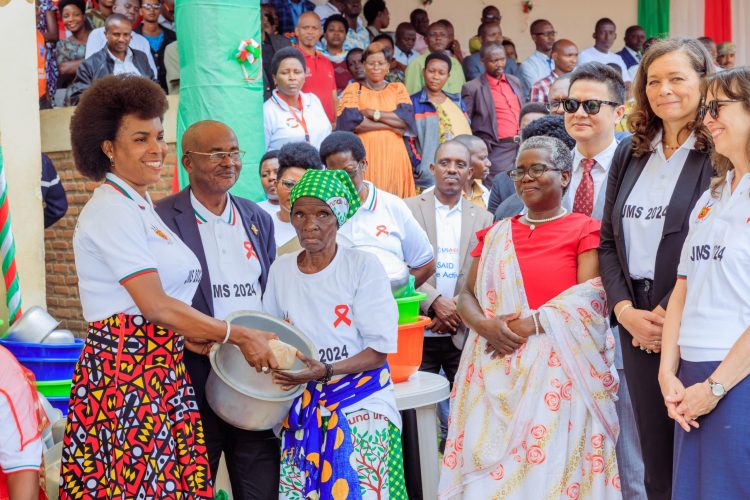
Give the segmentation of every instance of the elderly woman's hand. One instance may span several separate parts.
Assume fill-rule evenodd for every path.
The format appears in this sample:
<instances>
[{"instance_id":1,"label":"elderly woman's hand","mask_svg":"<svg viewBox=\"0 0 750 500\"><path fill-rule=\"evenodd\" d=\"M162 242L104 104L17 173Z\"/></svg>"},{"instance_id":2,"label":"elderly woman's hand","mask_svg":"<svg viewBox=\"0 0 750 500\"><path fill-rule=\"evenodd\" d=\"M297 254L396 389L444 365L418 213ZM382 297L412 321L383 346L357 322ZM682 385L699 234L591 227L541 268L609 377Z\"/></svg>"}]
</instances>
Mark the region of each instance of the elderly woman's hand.
<instances>
[{"instance_id":1,"label":"elderly woman's hand","mask_svg":"<svg viewBox=\"0 0 750 500\"><path fill-rule=\"evenodd\" d=\"M326 374L326 366L321 362L314 359L305 357L302 353L298 351L296 356L306 365L306 369L293 373L281 370L273 373L273 382L282 386L282 389L288 391L301 384L306 384L311 381L323 378Z\"/></svg>"},{"instance_id":2,"label":"elderly woman's hand","mask_svg":"<svg viewBox=\"0 0 750 500\"><path fill-rule=\"evenodd\" d=\"M685 389L684 397L680 403L676 408L676 412L684 416L685 420L698 429L699 425L696 419L711 412L716 406L720 398L713 395L707 380L693 385ZM690 431L687 427L686 431Z\"/></svg>"},{"instance_id":3,"label":"elderly woman's hand","mask_svg":"<svg viewBox=\"0 0 750 500\"><path fill-rule=\"evenodd\" d=\"M489 354L494 351L493 357L508 355L516 350L526 342L526 339L514 333L507 323L518 318L521 313L513 313L485 319L479 326L477 333L486 339L488 343L487 348L485 352Z\"/></svg>"}]
</instances>

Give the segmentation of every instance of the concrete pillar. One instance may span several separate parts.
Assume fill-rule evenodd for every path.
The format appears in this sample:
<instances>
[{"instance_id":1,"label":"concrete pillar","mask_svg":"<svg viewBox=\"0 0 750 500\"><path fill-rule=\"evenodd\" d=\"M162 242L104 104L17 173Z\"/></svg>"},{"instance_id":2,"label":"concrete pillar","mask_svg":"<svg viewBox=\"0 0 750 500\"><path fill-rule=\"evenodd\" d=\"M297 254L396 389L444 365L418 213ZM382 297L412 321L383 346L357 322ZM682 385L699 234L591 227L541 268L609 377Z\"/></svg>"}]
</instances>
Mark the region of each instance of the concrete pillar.
<instances>
[{"instance_id":1,"label":"concrete pillar","mask_svg":"<svg viewBox=\"0 0 750 500\"><path fill-rule=\"evenodd\" d=\"M11 219L16 248L16 257L24 310L33 305L45 306L45 275L43 214L40 185L41 171L41 160L40 125L38 103L35 6L33 0L0 0L0 96L0 132L6 177L8 184ZM2 317L7 318L5 310L4 287L0 286L0 308Z\"/></svg>"}]
</instances>

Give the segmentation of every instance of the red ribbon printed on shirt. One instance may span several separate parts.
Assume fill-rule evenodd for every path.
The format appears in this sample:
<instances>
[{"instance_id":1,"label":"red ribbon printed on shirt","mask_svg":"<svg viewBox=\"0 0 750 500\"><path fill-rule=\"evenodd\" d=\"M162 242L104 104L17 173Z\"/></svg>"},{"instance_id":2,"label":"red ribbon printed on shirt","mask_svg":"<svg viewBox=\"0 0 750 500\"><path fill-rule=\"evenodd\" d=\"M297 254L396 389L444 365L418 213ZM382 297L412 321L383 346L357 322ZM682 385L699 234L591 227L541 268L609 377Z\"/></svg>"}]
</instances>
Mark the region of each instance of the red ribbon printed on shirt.
<instances>
[{"instance_id":1,"label":"red ribbon printed on shirt","mask_svg":"<svg viewBox=\"0 0 750 500\"><path fill-rule=\"evenodd\" d=\"M257 259L257 256L254 251L252 245L249 241L245 241L244 243L244 247L247 252L246 257L249 261L252 257L256 257Z\"/></svg>"},{"instance_id":2,"label":"red ribbon printed on shirt","mask_svg":"<svg viewBox=\"0 0 750 500\"><path fill-rule=\"evenodd\" d=\"M380 236L382 234L388 235L387 227L384 225L380 225L376 227L377 233L376 232L376 237Z\"/></svg>"},{"instance_id":3,"label":"red ribbon printed on shirt","mask_svg":"<svg viewBox=\"0 0 750 500\"><path fill-rule=\"evenodd\" d=\"M334 308L334 312L337 318L333 324L334 328L338 327L341 322L344 322L347 326L351 326L352 323L350 319L348 318L349 306L344 304L340 304Z\"/></svg>"}]
</instances>

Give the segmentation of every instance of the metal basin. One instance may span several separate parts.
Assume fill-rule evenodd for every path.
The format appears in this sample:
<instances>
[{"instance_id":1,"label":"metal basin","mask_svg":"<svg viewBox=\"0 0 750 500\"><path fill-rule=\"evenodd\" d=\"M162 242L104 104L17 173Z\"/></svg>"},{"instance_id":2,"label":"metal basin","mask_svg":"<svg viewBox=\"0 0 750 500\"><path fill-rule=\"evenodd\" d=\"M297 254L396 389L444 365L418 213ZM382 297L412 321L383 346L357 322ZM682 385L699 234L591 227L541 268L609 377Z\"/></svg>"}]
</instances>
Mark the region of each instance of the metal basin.
<instances>
[{"instance_id":1,"label":"metal basin","mask_svg":"<svg viewBox=\"0 0 750 500\"><path fill-rule=\"evenodd\" d=\"M18 320L9 328L7 340L9 340L33 343L42 343L46 338L60 323L45 310L38 306L33 306L25 311Z\"/></svg>"},{"instance_id":2,"label":"metal basin","mask_svg":"<svg viewBox=\"0 0 750 500\"><path fill-rule=\"evenodd\" d=\"M215 344L209 355L212 370L206 383L206 398L213 411L227 422L237 427L248 430L268 430L279 424L287 415L294 399L303 392L304 386L299 386L289 391L285 391L278 385L273 383L271 374L259 373L248 364L239 348L232 344ZM227 319L230 323L275 333L280 340L294 346L307 357L317 357L315 346L302 332L290 325L269 315L252 311L239 311L230 315ZM294 366L288 371L299 371L307 367L297 359Z\"/></svg>"},{"instance_id":3,"label":"metal basin","mask_svg":"<svg viewBox=\"0 0 750 500\"><path fill-rule=\"evenodd\" d=\"M75 337L71 330L60 329L62 330L54 330L47 335L43 341L43 343L48 344L71 344L75 342Z\"/></svg>"},{"instance_id":4,"label":"metal basin","mask_svg":"<svg viewBox=\"0 0 750 500\"><path fill-rule=\"evenodd\" d=\"M368 245L353 246L353 248L371 253L377 257L381 263L391 284L391 290L394 297L399 297L403 295L408 287L410 274L408 266L396 255L380 247Z\"/></svg>"}]
</instances>

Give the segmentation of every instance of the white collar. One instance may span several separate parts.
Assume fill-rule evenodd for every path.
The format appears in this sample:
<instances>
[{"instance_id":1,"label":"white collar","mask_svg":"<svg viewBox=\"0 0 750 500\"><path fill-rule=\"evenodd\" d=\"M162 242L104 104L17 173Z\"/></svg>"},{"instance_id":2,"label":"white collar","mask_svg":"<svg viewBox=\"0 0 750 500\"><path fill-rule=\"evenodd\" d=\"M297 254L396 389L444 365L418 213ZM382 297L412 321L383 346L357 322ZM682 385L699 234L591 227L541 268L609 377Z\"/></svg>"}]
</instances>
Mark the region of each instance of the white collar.
<instances>
[{"instance_id":1,"label":"white collar","mask_svg":"<svg viewBox=\"0 0 750 500\"><path fill-rule=\"evenodd\" d=\"M107 47L107 53L112 60L116 63L127 64L125 63L132 62L133 57L133 53L129 46L126 52L126 54L125 59L121 61L120 59L113 55L109 50Z\"/></svg>"},{"instance_id":2,"label":"white collar","mask_svg":"<svg viewBox=\"0 0 750 500\"><path fill-rule=\"evenodd\" d=\"M363 181L368 187L368 195L363 204L362 203L360 208L370 211L374 211L377 205L378 199L377 190L376 186L372 183L368 181Z\"/></svg>"},{"instance_id":3,"label":"white collar","mask_svg":"<svg viewBox=\"0 0 750 500\"><path fill-rule=\"evenodd\" d=\"M287 103L278 95L278 89L273 89L271 98L275 104L285 111L289 112L289 107ZM299 95L303 109L304 108L308 108L311 102L311 100L308 94L304 92L300 91ZM304 109L302 110L304 113Z\"/></svg>"},{"instance_id":4,"label":"white collar","mask_svg":"<svg viewBox=\"0 0 750 500\"><path fill-rule=\"evenodd\" d=\"M640 53L639 55L638 52L626 46L624 47L626 50L628 52L637 59L640 57Z\"/></svg>"},{"instance_id":5,"label":"white collar","mask_svg":"<svg viewBox=\"0 0 750 500\"><path fill-rule=\"evenodd\" d=\"M663 136L663 130L660 130L655 136L651 142L652 150L658 153L663 157L665 156L663 150L662 140ZM684 142L675 152L684 149L690 150L694 149L696 141L696 137L694 132L691 132L687 139Z\"/></svg>"},{"instance_id":6,"label":"white collar","mask_svg":"<svg viewBox=\"0 0 750 500\"><path fill-rule=\"evenodd\" d=\"M106 172L104 185L107 185L118 193L135 202L141 209L145 209L147 207L145 206L154 207L148 192L145 193L145 197L141 196L136 190L125 181L112 172Z\"/></svg>"},{"instance_id":7,"label":"white collar","mask_svg":"<svg viewBox=\"0 0 750 500\"><path fill-rule=\"evenodd\" d=\"M435 204L436 210L440 211L444 211L448 214L455 212L462 212L461 208L463 200L463 197L451 208L447 205L440 202L436 195L435 198Z\"/></svg>"},{"instance_id":8,"label":"white collar","mask_svg":"<svg viewBox=\"0 0 750 500\"><path fill-rule=\"evenodd\" d=\"M608 171L613 157L618 145L617 141L613 135L612 142L606 148L595 155L592 159L596 161L596 164L594 168L600 168L606 171ZM573 172L581 168L581 160L586 158L579 150L577 146L573 150L574 155L573 162Z\"/></svg>"},{"instance_id":9,"label":"white collar","mask_svg":"<svg viewBox=\"0 0 750 500\"><path fill-rule=\"evenodd\" d=\"M197 219L201 224L213 220L221 221L232 226L236 224L236 212L230 197L227 193L227 202L221 215L217 215L207 209L195 196L191 189L190 194L191 203Z\"/></svg>"}]
</instances>

